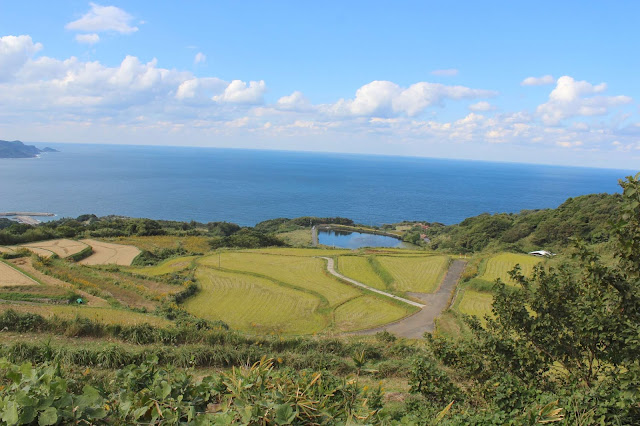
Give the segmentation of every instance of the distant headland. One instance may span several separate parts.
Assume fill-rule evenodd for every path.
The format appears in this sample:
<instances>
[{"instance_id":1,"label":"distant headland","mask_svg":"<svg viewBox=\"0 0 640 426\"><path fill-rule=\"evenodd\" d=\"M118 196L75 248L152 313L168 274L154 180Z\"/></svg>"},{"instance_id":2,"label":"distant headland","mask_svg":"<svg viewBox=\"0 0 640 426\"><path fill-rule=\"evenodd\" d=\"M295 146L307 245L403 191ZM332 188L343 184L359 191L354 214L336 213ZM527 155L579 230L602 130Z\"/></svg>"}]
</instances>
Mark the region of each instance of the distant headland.
<instances>
[{"instance_id":1,"label":"distant headland","mask_svg":"<svg viewBox=\"0 0 640 426\"><path fill-rule=\"evenodd\" d=\"M20 141L8 141L0 140L0 158L32 158L36 157L43 152L60 152L52 148L48 147L40 149L32 145L26 145Z\"/></svg>"}]
</instances>

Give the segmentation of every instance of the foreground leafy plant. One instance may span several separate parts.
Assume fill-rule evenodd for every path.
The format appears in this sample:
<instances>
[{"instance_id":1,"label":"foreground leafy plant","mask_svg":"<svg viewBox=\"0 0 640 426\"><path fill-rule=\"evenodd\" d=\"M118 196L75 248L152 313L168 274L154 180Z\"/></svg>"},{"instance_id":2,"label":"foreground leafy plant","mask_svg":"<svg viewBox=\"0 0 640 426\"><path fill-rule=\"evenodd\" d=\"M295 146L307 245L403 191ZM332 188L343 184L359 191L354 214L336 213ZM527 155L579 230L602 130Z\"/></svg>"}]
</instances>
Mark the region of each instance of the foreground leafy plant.
<instances>
[{"instance_id":1,"label":"foreground leafy plant","mask_svg":"<svg viewBox=\"0 0 640 426\"><path fill-rule=\"evenodd\" d=\"M370 391L360 387L355 380L340 379L326 373L305 370L298 372L288 369L274 370L273 361L264 358L250 367L235 369L228 373L205 377L198 383L188 371L159 367L157 357L152 357L140 365L130 365L119 371L111 382L97 387L85 385L80 392L74 393L78 383L64 374L60 364L46 364L34 367L30 364L15 365L4 359L0 360L0 419L3 424L12 425L35 424L43 425L66 424L236 424L321 424L373 422L381 405L381 389Z\"/></svg>"}]
</instances>

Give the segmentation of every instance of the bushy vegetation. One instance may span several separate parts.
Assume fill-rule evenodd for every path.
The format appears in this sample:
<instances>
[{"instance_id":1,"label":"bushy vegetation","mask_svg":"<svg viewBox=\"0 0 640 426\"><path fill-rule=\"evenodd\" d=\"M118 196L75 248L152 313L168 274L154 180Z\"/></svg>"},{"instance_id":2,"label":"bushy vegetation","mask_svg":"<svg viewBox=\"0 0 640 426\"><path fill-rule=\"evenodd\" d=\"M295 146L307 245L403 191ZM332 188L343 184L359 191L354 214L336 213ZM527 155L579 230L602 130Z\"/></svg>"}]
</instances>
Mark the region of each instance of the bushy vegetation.
<instances>
[{"instance_id":1,"label":"bushy vegetation","mask_svg":"<svg viewBox=\"0 0 640 426\"><path fill-rule=\"evenodd\" d=\"M229 236L223 237L215 237L210 240L210 245L212 249L216 249L224 247L253 248L256 248L278 246L284 246L285 242L273 235L264 233L253 229L244 228Z\"/></svg>"},{"instance_id":2,"label":"bushy vegetation","mask_svg":"<svg viewBox=\"0 0 640 426\"><path fill-rule=\"evenodd\" d=\"M445 226L441 224L431 224L430 228L423 231L431 240L430 247L436 249L464 253L477 252L485 249L523 251L537 250L541 248L556 249L569 245L571 238L580 238L590 244L606 242L610 239L609 223L617 219L621 198L620 194L592 194L573 198L570 198L556 209L523 211L518 214L484 214L466 219L457 225Z\"/></svg>"},{"instance_id":3,"label":"bushy vegetation","mask_svg":"<svg viewBox=\"0 0 640 426\"><path fill-rule=\"evenodd\" d=\"M59 238L96 238L161 236L162 235L220 237L226 237L240 230L240 226L232 223L222 222L212 222L205 224L193 221L189 222L182 222L131 218L115 216L98 217L88 213L75 219L66 218L34 225L21 224L4 218L0 219L0 245L12 245Z\"/></svg>"},{"instance_id":4,"label":"bushy vegetation","mask_svg":"<svg viewBox=\"0 0 640 426\"><path fill-rule=\"evenodd\" d=\"M353 220L339 217L327 217L323 218L319 217L312 217L306 216L293 219L285 218L279 218L267 220L259 223L254 227L258 231L269 233L279 233L292 231L303 228L309 228L315 225L326 224L331 224L351 226L354 225Z\"/></svg>"}]
</instances>

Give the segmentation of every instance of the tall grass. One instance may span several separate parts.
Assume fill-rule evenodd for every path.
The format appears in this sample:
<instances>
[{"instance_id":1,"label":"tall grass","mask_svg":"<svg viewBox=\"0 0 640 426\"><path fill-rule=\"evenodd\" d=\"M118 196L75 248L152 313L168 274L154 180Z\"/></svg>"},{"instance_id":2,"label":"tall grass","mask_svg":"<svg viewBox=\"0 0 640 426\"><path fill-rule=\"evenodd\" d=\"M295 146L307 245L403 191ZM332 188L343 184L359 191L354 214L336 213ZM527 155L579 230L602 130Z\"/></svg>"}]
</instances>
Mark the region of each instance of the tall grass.
<instances>
[{"instance_id":1,"label":"tall grass","mask_svg":"<svg viewBox=\"0 0 640 426\"><path fill-rule=\"evenodd\" d=\"M367 261L374 271L380 278L384 283L386 287L389 291L393 291L394 289L393 285L394 281L394 277L385 269L375 256L368 256Z\"/></svg>"}]
</instances>

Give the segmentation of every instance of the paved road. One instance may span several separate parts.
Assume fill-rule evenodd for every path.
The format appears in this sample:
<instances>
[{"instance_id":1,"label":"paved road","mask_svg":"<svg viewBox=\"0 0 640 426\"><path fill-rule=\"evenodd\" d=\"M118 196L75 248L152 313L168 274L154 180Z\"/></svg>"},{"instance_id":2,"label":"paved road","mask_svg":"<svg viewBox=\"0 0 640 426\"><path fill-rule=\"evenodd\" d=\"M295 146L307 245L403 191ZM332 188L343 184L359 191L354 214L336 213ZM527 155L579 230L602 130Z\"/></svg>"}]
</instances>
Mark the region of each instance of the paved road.
<instances>
[{"instance_id":1,"label":"paved road","mask_svg":"<svg viewBox=\"0 0 640 426\"><path fill-rule=\"evenodd\" d=\"M435 328L435 319L447 308L452 292L454 291L466 264L465 260L454 260L436 293L408 293L410 296L418 298L424 302L422 309L418 312L397 322L372 329L361 331L353 334L374 334L384 330L402 337L411 338L421 338L425 332L432 332Z\"/></svg>"},{"instance_id":2,"label":"paved road","mask_svg":"<svg viewBox=\"0 0 640 426\"><path fill-rule=\"evenodd\" d=\"M364 288L368 290L399 301L421 308L426 307L423 304L407 299L385 292L344 276L335 271L334 264L334 259L326 257L321 257L328 261L327 268L330 273L335 276L343 280L351 283L357 286Z\"/></svg>"},{"instance_id":3,"label":"paved road","mask_svg":"<svg viewBox=\"0 0 640 426\"><path fill-rule=\"evenodd\" d=\"M316 226L314 225L311 230L312 236L312 246L314 246L314 247L318 245L318 234Z\"/></svg>"}]
</instances>

